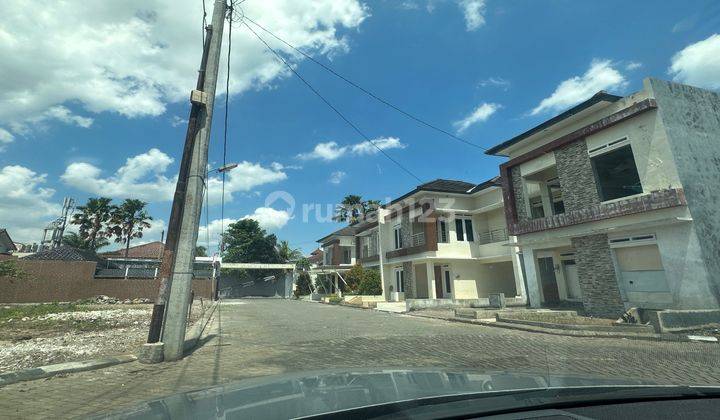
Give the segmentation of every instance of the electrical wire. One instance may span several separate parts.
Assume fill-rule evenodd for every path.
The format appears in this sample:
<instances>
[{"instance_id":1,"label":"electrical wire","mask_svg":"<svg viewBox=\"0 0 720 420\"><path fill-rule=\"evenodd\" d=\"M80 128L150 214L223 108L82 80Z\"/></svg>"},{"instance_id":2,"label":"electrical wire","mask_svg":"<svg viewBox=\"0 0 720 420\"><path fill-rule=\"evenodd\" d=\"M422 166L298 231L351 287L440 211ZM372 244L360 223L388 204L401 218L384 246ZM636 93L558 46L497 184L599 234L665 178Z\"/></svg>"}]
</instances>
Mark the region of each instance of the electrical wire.
<instances>
[{"instance_id":1,"label":"electrical wire","mask_svg":"<svg viewBox=\"0 0 720 420\"><path fill-rule=\"evenodd\" d=\"M245 15L244 19L250 22L279 41L321 67L325 70L349 84L372 98L411 119L427 127L444 134L451 138L468 145L483 150L488 150L487 148L471 142L460 137L430 123L393 104L369 90L363 87L339 73L331 67L321 62L283 39L249 17Z\"/></svg>"},{"instance_id":2,"label":"electrical wire","mask_svg":"<svg viewBox=\"0 0 720 420\"><path fill-rule=\"evenodd\" d=\"M297 77L317 96L343 120L347 124L356 132L385 156L396 165L419 182L423 182L420 178L392 157L376 144L362 131L353 123L340 111L321 94L305 79L274 49L255 31L245 22L243 21L244 26L254 34L266 47L272 53Z\"/></svg>"},{"instance_id":3,"label":"electrical wire","mask_svg":"<svg viewBox=\"0 0 720 420\"><path fill-rule=\"evenodd\" d=\"M228 120L229 108L229 92L230 80L231 60L232 38L232 24L233 4L229 5L228 15L230 21L228 27L228 43L226 77L225 105L224 116L223 150L223 157L222 161L223 169L226 165L227 151ZM224 215L225 193L225 184L226 178L225 169L221 173L222 181L221 204L221 224L220 253L224 252L224 242L223 238L224 230Z\"/></svg>"}]
</instances>

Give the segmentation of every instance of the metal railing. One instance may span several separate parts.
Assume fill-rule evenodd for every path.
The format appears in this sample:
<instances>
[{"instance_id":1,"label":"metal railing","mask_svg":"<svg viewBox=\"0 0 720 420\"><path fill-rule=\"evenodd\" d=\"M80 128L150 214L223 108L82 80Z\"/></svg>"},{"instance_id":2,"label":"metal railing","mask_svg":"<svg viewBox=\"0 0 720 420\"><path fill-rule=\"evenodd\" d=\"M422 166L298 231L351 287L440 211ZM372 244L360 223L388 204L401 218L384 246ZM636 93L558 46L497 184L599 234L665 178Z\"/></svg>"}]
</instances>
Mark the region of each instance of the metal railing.
<instances>
[{"instance_id":1,"label":"metal railing","mask_svg":"<svg viewBox=\"0 0 720 420\"><path fill-rule=\"evenodd\" d=\"M417 246L424 245L425 243L425 236L424 232L419 232L421 233L416 233L412 235L411 236L411 246Z\"/></svg>"},{"instance_id":2,"label":"metal railing","mask_svg":"<svg viewBox=\"0 0 720 420\"><path fill-rule=\"evenodd\" d=\"M498 228L500 229L495 229L485 232L477 233L477 240L478 244L486 244L490 243L507 241L508 237L507 228Z\"/></svg>"}]
</instances>

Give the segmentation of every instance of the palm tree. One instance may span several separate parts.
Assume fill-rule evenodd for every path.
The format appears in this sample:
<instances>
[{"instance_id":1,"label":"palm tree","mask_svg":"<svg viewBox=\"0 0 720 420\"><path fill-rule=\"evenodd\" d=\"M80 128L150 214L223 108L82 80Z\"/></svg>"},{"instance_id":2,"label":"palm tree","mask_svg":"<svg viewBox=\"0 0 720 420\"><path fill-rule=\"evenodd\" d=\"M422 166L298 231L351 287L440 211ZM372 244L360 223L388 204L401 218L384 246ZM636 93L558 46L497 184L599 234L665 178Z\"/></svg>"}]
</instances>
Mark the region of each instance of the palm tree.
<instances>
[{"instance_id":1,"label":"palm tree","mask_svg":"<svg viewBox=\"0 0 720 420\"><path fill-rule=\"evenodd\" d=\"M204 246L197 245L195 249L195 256L198 257L207 257L207 248Z\"/></svg>"},{"instance_id":2,"label":"palm tree","mask_svg":"<svg viewBox=\"0 0 720 420\"><path fill-rule=\"evenodd\" d=\"M373 212L377 210L380 206L381 202L377 200L367 200L363 202L363 218L365 218L368 214Z\"/></svg>"},{"instance_id":3,"label":"palm tree","mask_svg":"<svg viewBox=\"0 0 720 420\"><path fill-rule=\"evenodd\" d=\"M89 250L96 251L100 248L109 245L109 241L104 237L99 237L95 240L93 249L93 244L83 238L75 232L69 232L63 236L62 244L70 246L77 249Z\"/></svg>"},{"instance_id":4,"label":"palm tree","mask_svg":"<svg viewBox=\"0 0 720 420\"><path fill-rule=\"evenodd\" d=\"M283 240L278 244L277 248L278 254L280 258L283 262L287 262L296 261L303 257L302 252L298 249L294 249L290 247L288 241Z\"/></svg>"},{"instance_id":5,"label":"palm tree","mask_svg":"<svg viewBox=\"0 0 720 420\"><path fill-rule=\"evenodd\" d=\"M131 239L136 238L142 238L143 234L143 229L151 227L149 221L154 220L147 213L145 209L147 203L137 199L126 199L122 204L114 208L111 217L109 230L115 237L115 242L125 244L125 258L127 261Z\"/></svg>"},{"instance_id":6,"label":"palm tree","mask_svg":"<svg viewBox=\"0 0 720 420\"><path fill-rule=\"evenodd\" d=\"M363 201L361 196L352 194L344 197L341 203L336 207L336 213L333 217L333 220L343 222L348 222L350 225L358 222L363 210Z\"/></svg>"},{"instance_id":7,"label":"palm tree","mask_svg":"<svg viewBox=\"0 0 720 420\"><path fill-rule=\"evenodd\" d=\"M82 249L91 249L95 250L108 244L107 237L110 236L106 226L110 219L114 208L111 204L111 198L102 197L98 198L89 198L87 202L84 206L77 206L79 212L74 214L71 223L79 226L79 238L89 244Z\"/></svg>"}]
</instances>

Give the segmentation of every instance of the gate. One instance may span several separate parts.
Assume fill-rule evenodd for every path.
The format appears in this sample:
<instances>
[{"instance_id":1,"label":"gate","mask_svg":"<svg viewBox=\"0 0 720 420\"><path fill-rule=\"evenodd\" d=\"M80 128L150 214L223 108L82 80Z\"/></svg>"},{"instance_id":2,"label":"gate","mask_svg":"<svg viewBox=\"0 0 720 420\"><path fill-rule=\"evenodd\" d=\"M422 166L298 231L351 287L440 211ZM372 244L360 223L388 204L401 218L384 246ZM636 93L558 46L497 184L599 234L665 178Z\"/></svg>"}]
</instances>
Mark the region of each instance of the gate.
<instances>
[{"instance_id":1,"label":"gate","mask_svg":"<svg viewBox=\"0 0 720 420\"><path fill-rule=\"evenodd\" d=\"M292 297L293 287L295 279L295 266L291 264L263 264L241 263L222 263L218 286L218 293L220 298L264 297L287 298Z\"/></svg>"}]
</instances>

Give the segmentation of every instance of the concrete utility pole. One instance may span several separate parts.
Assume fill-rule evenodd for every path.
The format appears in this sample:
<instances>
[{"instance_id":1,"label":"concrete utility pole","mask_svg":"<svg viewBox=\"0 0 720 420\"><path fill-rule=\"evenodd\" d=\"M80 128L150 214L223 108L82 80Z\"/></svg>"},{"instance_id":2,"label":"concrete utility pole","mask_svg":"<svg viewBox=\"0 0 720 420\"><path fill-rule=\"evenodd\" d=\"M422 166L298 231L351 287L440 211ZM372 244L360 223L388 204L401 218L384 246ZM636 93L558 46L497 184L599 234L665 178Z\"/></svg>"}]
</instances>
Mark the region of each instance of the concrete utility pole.
<instances>
[{"instance_id":1,"label":"concrete utility pole","mask_svg":"<svg viewBox=\"0 0 720 420\"><path fill-rule=\"evenodd\" d=\"M169 294L162 337L164 345L164 359L170 361L182 358L192 286L194 257L206 180L209 141L218 72L223 31L227 10L226 0L215 0L211 26L208 36L204 73L203 89L194 91L191 96L192 105L201 104L197 118L198 127L194 134L186 180L178 178L178 190L182 181L186 186L179 214L180 229L179 233L168 230L168 243L172 235L176 235ZM173 203L173 212L177 212Z\"/></svg>"}]
</instances>

